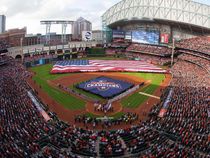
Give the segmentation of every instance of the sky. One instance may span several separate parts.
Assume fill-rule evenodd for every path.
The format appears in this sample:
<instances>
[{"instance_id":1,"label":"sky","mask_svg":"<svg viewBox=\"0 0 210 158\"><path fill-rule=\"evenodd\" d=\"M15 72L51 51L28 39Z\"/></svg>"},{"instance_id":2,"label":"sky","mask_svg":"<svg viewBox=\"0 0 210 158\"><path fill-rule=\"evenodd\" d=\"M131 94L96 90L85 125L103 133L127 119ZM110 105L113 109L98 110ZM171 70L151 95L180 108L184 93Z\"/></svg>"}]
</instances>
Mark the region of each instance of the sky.
<instances>
[{"instance_id":1,"label":"sky","mask_svg":"<svg viewBox=\"0 0 210 158\"><path fill-rule=\"evenodd\" d=\"M83 17L88 20L92 22L93 29L101 29L101 17L105 11L115 4L122 0L0 0L0 15L2 14L6 15L6 29L17 28L22 28L26 25L28 34L33 33L33 34L40 33L45 34L45 26L40 24L41 19L42 20L75 20L80 17ZM61 33L61 25L53 25L50 32L54 32ZM210 0L193 0L198 2L210 5ZM70 33L71 28L69 26L67 29L67 33Z\"/></svg>"}]
</instances>

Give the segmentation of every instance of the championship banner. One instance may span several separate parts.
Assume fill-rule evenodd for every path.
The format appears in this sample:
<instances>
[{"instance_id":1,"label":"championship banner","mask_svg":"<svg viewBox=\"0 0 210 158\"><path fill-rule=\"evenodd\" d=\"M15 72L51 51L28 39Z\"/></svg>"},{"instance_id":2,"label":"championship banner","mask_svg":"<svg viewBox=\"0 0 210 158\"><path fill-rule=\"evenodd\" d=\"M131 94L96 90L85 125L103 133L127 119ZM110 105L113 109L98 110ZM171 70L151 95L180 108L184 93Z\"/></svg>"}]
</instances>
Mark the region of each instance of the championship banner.
<instances>
[{"instance_id":1,"label":"championship banner","mask_svg":"<svg viewBox=\"0 0 210 158\"><path fill-rule=\"evenodd\" d=\"M113 98L113 97L118 95L131 88L132 86L133 88L133 84L131 83L106 77L104 77L102 76L82 83L77 86L77 88L79 88L94 94L101 96L103 98Z\"/></svg>"},{"instance_id":2,"label":"championship banner","mask_svg":"<svg viewBox=\"0 0 210 158\"><path fill-rule=\"evenodd\" d=\"M161 43L169 43L169 34L161 34Z\"/></svg>"}]
</instances>

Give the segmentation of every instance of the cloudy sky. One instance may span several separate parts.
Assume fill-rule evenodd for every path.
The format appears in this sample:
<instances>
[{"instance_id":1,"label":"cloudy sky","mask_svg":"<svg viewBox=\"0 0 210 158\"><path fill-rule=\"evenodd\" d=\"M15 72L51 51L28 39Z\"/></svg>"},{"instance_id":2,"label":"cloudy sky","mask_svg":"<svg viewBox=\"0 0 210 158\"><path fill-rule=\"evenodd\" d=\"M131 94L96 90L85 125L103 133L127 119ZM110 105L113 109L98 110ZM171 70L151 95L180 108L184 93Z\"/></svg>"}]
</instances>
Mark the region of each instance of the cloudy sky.
<instances>
[{"instance_id":1,"label":"cloudy sky","mask_svg":"<svg viewBox=\"0 0 210 158\"><path fill-rule=\"evenodd\" d=\"M93 29L101 29L101 15L109 8L121 0L0 0L0 15L2 14L6 15L7 19L6 24L6 29L15 28L21 28L25 26L27 27L27 33L40 33L45 34L45 27L39 24L41 20L75 20L80 16L85 18L93 23ZM52 32L60 32L62 26L52 26ZM196 1L210 5L210 0L194 0ZM69 30L66 32L70 32L70 28Z\"/></svg>"}]
</instances>

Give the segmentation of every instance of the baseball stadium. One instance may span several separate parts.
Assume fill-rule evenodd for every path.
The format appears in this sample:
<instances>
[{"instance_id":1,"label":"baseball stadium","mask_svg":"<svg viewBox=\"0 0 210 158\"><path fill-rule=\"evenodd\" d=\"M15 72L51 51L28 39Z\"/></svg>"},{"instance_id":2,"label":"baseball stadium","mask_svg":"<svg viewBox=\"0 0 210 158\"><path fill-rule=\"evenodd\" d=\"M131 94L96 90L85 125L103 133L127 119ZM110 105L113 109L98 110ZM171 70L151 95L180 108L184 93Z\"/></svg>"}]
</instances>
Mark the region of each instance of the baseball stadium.
<instances>
[{"instance_id":1,"label":"baseball stadium","mask_svg":"<svg viewBox=\"0 0 210 158\"><path fill-rule=\"evenodd\" d=\"M0 34L0 157L62 158L139 158L210 158L210 151L210 75L210 6L189 0L122 0L107 10L101 17L102 25L101 38L98 42L94 36L94 31L86 30L82 32L81 37L68 34L64 31L69 24L73 28L78 27L74 21L52 20L39 22L46 27L46 35L26 36L26 29L16 30ZM62 25L62 35L55 35L50 33L51 25Z\"/></svg>"}]
</instances>

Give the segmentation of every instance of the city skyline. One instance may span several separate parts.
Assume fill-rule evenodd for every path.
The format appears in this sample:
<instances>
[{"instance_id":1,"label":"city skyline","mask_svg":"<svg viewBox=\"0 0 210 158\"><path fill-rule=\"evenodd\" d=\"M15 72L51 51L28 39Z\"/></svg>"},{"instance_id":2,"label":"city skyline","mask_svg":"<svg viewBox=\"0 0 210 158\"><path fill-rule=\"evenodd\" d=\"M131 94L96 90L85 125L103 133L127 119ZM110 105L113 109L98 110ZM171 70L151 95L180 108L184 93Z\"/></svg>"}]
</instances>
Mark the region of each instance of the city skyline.
<instances>
[{"instance_id":1,"label":"city skyline","mask_svg":"<svg viewBox=\"0 0 210 158\"><path fill-rule=\"evenodd\" d=\"M45 34L45 26L39 24L41 20L75 20L82 17L90 21L92 25L93 30L101 29L101 17L105 11L115 4L122 0L118 0L96 1L98 0L81 1L81 3L75 0L59 0L61 1L53 0L36 0L32 1L20 0L16 1L8 0L2 0L0 8L0 15L2 14L6 15L6 29L19 28L27 27L27 34L34 33L32 34L40 33ZM51 31L59 33L62 32L60 26L53 26ZM194 1L210 5L210 0L194 0ZM71 33L71 28L67 29L67 33Z\"/></svg>"}]
</instances>

